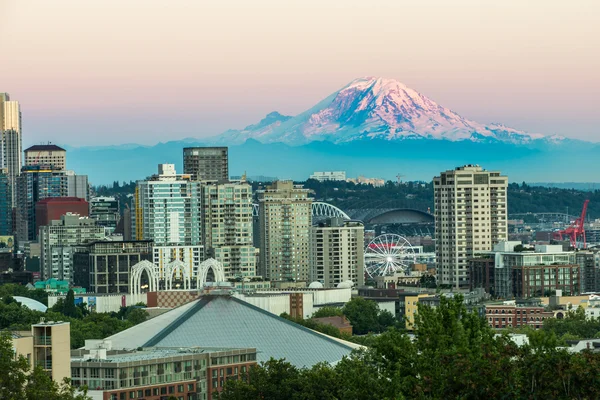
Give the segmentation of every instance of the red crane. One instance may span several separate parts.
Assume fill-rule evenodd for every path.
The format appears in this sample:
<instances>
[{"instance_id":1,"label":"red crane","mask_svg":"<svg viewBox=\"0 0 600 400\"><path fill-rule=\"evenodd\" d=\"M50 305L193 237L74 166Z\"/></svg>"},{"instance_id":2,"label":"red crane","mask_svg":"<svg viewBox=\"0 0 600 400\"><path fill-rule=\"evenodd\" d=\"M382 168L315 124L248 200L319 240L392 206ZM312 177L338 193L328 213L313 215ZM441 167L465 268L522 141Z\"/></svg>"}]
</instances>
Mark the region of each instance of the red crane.
<instances>
[{"instance_id":1,"label":"red crane","mask_svg":"<svg viewBox=\"0 0 600 400\"><path fill-rule=\"evenodd\" d=\"M581 216L574 221L570 226L563 230L558 231L554 233L554 238L558 240L563 240L563 236L568 236L570 240L571 247L577 248L577 239L579 236L582 240L584 249L587 248L586 238L584 226L587 209L589 200L585 200L582 211Z\"/></svg>"}]
</instances>

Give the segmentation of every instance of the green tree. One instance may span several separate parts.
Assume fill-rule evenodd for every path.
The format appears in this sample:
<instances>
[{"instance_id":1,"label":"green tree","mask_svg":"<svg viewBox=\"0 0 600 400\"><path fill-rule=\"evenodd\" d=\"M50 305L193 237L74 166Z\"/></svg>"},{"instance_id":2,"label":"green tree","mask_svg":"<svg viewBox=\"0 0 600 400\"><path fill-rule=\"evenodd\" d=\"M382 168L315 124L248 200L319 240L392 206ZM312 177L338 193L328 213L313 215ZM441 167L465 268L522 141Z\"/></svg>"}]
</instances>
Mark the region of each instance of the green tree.
<instances>
[{"instance_id":1,"label":"green tree","mask_svg":"<svg viewBox=\"0 0 600 400\"><path fill-rule=\"evenodd\" d=\"M74 293L72 289L69 289L65 298L62 313L66 316L74 318L76 318L79 314L75 304Z\"/></svg>"},{"instance_id":2,"label":"green tree","mask_svg":"<svg viewBox=\"0 0 600 400\"><path fill-rule=\"evenodd\" d=\"M366 334L370 332L380 332L380 327L378 318L379 312L379 308L376 302L359 297L356 297L351 299L348 303L346 303L343 309L343 313L348 319L353 327L353 332L356 334Z\"/></svg>"},{"instance_id":3,"label":"green tree","mask_svg":"<svg viewBox=\"0 0 600 400\"><path fill-rule=\"evenodd\" d=\"M316 311L312 316L314 318L320 318L327 317L340 316L344 315L342 309L341 309L337 307L329 306L325 306Z\"/></svg>"}]
</instances>

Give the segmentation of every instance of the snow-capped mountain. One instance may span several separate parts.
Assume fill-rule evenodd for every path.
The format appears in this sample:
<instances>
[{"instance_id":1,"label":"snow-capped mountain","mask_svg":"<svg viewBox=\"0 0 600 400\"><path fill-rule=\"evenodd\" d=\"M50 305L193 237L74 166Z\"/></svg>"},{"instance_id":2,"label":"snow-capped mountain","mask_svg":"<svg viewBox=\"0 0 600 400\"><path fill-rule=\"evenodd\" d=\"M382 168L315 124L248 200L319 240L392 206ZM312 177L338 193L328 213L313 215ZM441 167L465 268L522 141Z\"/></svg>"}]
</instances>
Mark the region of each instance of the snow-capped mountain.
<instances>
[{"instance_id":1,"label":"snow-capped mountain","mask_svg":"<svg viewBox=\"0 0 600 400\"><path fill-rule=\"evenodd\" d=\"M312 108L294 117L284 116L276 112L271 113L257 124L249 126L241 130L230 130L218 136L216 141L230 144L241 143L250 138L266 143L280 142L295 145L303 144L314 141L328 141L340 143L369 138L391 140L422 139L440 139L452 141L492 142L497 141L518 144L527 144L545 137L540 134L531 134L498 124L483 124L465 118L396 80L372 77L358 78L325 99ZM552 141L556 142L557 138L552 137Z\"/></svg>"}]
</instances>

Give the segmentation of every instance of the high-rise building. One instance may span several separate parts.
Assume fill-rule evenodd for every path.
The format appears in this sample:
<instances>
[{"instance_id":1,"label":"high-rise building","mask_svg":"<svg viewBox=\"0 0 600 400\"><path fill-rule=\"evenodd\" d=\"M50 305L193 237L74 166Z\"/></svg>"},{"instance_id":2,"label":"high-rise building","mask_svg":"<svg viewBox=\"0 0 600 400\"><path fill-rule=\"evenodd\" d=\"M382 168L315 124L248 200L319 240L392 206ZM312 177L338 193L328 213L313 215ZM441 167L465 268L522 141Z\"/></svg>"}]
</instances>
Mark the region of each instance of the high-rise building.
<instances>
[{"instance_id":1,"label":"high-rise building","mask_svg":"<svg viewBox=\"0 0 600 400\"><path fill-rule=\"evenodd\" d=\"M40 226L49 225L51 220L60 220L62 216L68 213L78 214L83 217L89 215L89 208L88 204L84 199L73 197L51 197L38 201L35 205L35 214L36 232L39 232Z\"/></svg>"},{"instance_id":2,"label":"high-rise building","mask_svg":"<svg viewBox=\"0 0 600 400\"><path fill-rule=\"evenodd\" d=\"M18 178L17 190L16 219L16 231L19 242L33 241L37 239L35 204L39 201L48 198L67 196L68 188L66 176L63 171L55 171L49 166L38 166L26 166L22 168L21 174Z\"/></svg>"},{"instance_id":3,"label":"high-rise building","mask_svg":"<svg viewBox=\"0 0 600 400\"><path fill-rule=\"evenodd\" d=\"M1 167L0 172L0 236L13 235L13 223L12 200L11 186L7 169Z\"/></svg>"},{"instance_id":4,"label":"high-rise building","mask_svg":"<svg viewBox=\"0 0 600 400\"><path fill-rule=\"evenodd\" d=\"M476 165L467 165L444 172L433 180L434 192L437 271L439 284L463 287L469 287L468 260L477 254L490 252L495 244L507 239L507 192L508 178L495 171L487 171Z\"/></svg>"},{"instance_id":5,"label":"high-rise building","mask_svg":"<svg viewBox=\"0 0 600 400\"><path fill-rule=\"evenodd\" d=\"M51 165L53 170L62 171L66 171L66 150L58 146L50 144L45 145L34 145L24 150L25 158L25 166L44 165Z\"/></svg>"},{"instance_id":6,"label":"high-rise building","mask_svg":"<svg viewBox=\"0 0 600 400\"><path fill-rule=\"evenodd\" d=\"M144 181L138 181L135 194L135 234L137 240L153 240L156 246L181 245L198 245L202 244L201 227L201 186L199 182L192 181L188 175L178 175L173 164L160 164L159 173Z\"/></svg>"},{"instance_id":7,"label":"high-rise building","mask_svg":"<svg viewBox=\"0 0 600 400\"><path fill-rule=\"evenodd\" d=\"M13 208L16 203L16 181L21 171L22 163L22 143L21 120L21 115L19 102L15 101L11 101L8 93L0 93L0 168L6 168L8 172L8 176L11 189L12 199L11 201Z\"/></svg>"},{"instance_id":8,"label":"high-rise building","mask_svg":"<svg viewBox=\"0 0 600 400\"><path fill-rule=\"evenodd\" d=\"M251 277L256 275L255 247L253 246L252 195L252 189L250 185L242 181L236 182L206 182L202 189L203 193L203 241L207 255L213 257L223 265L226 278L236 278Z\"/></svg>"},{"instance_id":9,"label":"high-rise building","mask_svg":"<svg viewBox=\"0 0 600 400\"><path fill-rule=\"evenodd\" d=\"M258 191L260 235L260 272L263 277L269 280L276 281L281 280L285 281L308 280L309 274L310 244L309 231L312 224L312 199L308 197L308 189L303 189L301 185L296 186L290 181L277 181L263 190Z\"/></svg>"},{"instance_id":10,"label":"high-rise building","mask_svg":"<svg viewBox=\"0 0 600 400\"><path fill-rule=\"evenodd\" d=\"M229 179L228 160L228 147L192 147L183 149L183 154L184 174L189 174L193 180L202 181L206 180L213 181L226 181Z\"/></svg>"},{"instance_id":11,"label":"high-rise building","mask_svg":"<svg viewBox=\"0 0 600 400\"><path fill-rule=\"evenodd\" d=\"M73 256L74 284L83 288L92 293L130 293L130 275L132 267L143 260L152 261L152 241L97 241L77 247Z\"/></svg>"},{"instance_id":12,"label":"high-rise building","mask_svg":"<svg viewBox=\"0 0 600 400\"><path fill-rule=\"evenodd\" d=\"M75 214L69 213L61 217L59 221L50 221L49 225L40 227L39 236L39 240L41 248L41 267L42 279L46 280L52 278L69 281L73 281L73 254L77 246L85 244L89 242L101 240L105 238L105 232L104 227L96 225L95 220Z\"/></svg>"},{"instance_id":13,"label":"high-rise building","mask_svg":"<svg viewBox=\"0 0 600 400\"><path fill-rule=\"evenodd\" d=\"M183 262L192 277L196 276L198 267L203 260L201 204L201 183L191 180L189 175L178 175L173 164L159 164L159 173L144 181L138 181L133 201L135 212L132 212L132 232L137 240L154 240L153 258L161 273L165 271L166 265L177 260Z\"/></svg>"},{"instance_id":14,"label":"high-rise building","mask_svg":"<svg viewBox=\"0 0 600 400\"><path fill-rule=\"evenodd\" d=\"M89 202L90 196L90 190L87 175L76 175L74 171L67 170L69 171L65 171L67 182L67 196L81 198Z\"/></svg>"},{"instance_id":15,"label":"high-rise building","mask_svg":"<svg viewBox=\"0 0 600 400\"><path fill-rule=\"evenodd\" d=\"M356 221L347 221L340 218L331 218L310 228L311 251L309 280L321 282L326 287L335 287L339 284L346 281L352 281L356 287L364 285L364 226L362 222Z\"/></svg>"},{"instance_id":16,"label":"high-rise building","mask_svg":"<svg viewBox=\"0 0 600 400\"><path fill-rule=\"evenodd\" d=\"M121 218L119 208L119 201L113 197L95 197L90 200L90 217L96 219L97 224L105 227L112 233L116 228Z\"/></svg>"}]
</instances>

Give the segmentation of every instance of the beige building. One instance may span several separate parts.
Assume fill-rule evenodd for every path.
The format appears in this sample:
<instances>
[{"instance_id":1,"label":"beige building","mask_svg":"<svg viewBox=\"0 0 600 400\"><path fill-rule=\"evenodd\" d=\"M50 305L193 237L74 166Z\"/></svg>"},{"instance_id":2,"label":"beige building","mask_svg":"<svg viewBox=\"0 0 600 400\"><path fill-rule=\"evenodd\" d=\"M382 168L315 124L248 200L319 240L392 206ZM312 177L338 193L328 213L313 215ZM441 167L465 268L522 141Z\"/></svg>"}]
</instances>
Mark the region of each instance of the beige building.
<instances>
[{"instance_id":1,"label":"beige building","mask_svg":"<svg viewBox=\"0 0 600 400\"><path fill-rule=\"evenodd\" d=\"M414 330L415 317L418 312L418 306L420 298L426 298L432 296L428 294L418 294L413 296L405 296L405 308L404 312L405 324L407 330Z\"/></svg>"},{"instance_id":2,"label":"beige building","mask_svg":"<svg viewBox=\"0 0 600 400\"><path fill-rule=\"evenodd\" d=\"M310 228L311 249L310 272L309 281L320 281L325 287L335 287L339 284L346 281L352 281L356 287L364 285L364 226L362 222L356 221L347 221L340 218L331 218Z\"/></svg>"},{"instance_id":3,"label":"beige building","mask_svg":"<svg viewBox=\"0 0 600 400\"><path fill-rule=\"evenodd\" d=\"M223 265L226 279L235 278L252 277L256 276L256 259L255 254L256 250L253 244L253 227L252 214L253 210L252 195L252 187L244 181L219 182L215 181L206 181L202 188L202 195L203 243L208 257L213 257Z\"/></svg>"},{"instance_id":4,"label":"beige building","mask_svg":"<svg viewBox=\"0 0 600 400\"><path fill-rule=\"evenodd\" d=\"M31 332L14 332L12 335L13 348L16 355L21 355L27 359L31 368L38 366L42 367L51 377L55 382L61 382L65 378L71 378L70 339L70 323L66 322L43 322L31 326Z\"/></svg>"},{"instance_id":5,"label":"beige building","mask_svg":"<svg viewBox=\"0 0 600 400\"><path fill-rule=\"evenodd\" d=\"M35 145L30 147L25 150L25 165L29 166L40 165L51 165L53 170L58 171L66 171L66 150L58 146L50 144L46 145Z\"/></svg>"},{"instance_id":6,"label":"beige building","mask_svg":"<svg viewBox=\"0 0 600 400\"><path fill-rule=\"evenodd\" d=\"M310 244L309 231L312 224L312 199L308 197L308 190L294 184L290 181L276 181L265 189L258 191L259 208L260 254L260 274L268 280L277 281L286 281L307 280L309 275Z\"/></svg>"},{"instance_id":7,"label":"beige building","mask_svg":"<svg viewBox=\"0 0 600 400\"><path fill-rule=\"evenodd\" d=\"M9 182L11 188L13 208L16 202L16 180L20 173L23 164L22 155L22 144L21 115L19 102L15 101L11 101L8 93L0 93L0 168L6 168L8 171Z\"/></svg>"},{"instance_id":8,"label":"beige building","mask_svg":"<svg viewBox=\"0 0 600 400\"><path fill-rule=\"evenodd\" d=\"M496 243L507 240L507 192L508 178L495 171L487 171L476 165L465 165L465 166L444 172L433 180L434 190L437 272L437 283L461 287L469 287L468 259L480 253L490 252Z\"/></svg>"}]
</instances>

